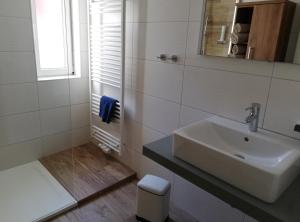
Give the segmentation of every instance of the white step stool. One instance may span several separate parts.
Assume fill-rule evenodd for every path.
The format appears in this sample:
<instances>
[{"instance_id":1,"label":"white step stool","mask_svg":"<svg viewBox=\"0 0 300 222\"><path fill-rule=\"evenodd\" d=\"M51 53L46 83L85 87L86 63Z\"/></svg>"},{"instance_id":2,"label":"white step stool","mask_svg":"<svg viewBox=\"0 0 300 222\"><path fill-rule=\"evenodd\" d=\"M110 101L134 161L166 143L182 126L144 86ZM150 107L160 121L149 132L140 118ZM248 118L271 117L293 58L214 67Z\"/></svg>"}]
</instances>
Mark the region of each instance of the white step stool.
<instances>
[{"instance_id":1,"label":"white step stool","mask_svg":"<svg viewBox=\"0 0 300 222\"><path fill-rule=\"evenodd\" d=\"M169 214L169 210L170 190L171 186L170 182L166 180L156 176L151 175L147 175L141 179L137 184L138 188L137 201L137 213L136 217L138 221L161 222L163 222L167 220Z\"/></svg>"}]
</instances>

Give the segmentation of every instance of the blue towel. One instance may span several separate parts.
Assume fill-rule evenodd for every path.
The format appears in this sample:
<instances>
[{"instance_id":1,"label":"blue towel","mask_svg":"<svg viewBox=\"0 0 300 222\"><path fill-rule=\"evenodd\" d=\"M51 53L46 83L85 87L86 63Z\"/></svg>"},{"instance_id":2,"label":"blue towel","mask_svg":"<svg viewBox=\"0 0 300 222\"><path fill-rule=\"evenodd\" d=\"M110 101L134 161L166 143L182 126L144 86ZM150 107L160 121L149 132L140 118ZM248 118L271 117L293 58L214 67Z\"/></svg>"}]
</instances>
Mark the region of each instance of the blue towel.
<instances>
[{"instance_id":1,"label":"blue towel","mask_svg":"<svg viewBox=\"0 0 300 222\"><path fill-rule=\"evenodd\" d=\"M116 106L117 100L113 98L105 96L102 96L100 102L100 108L99 115L102 119L103 122L110 123L113 118Z\"/></svg>"}]
</instances>

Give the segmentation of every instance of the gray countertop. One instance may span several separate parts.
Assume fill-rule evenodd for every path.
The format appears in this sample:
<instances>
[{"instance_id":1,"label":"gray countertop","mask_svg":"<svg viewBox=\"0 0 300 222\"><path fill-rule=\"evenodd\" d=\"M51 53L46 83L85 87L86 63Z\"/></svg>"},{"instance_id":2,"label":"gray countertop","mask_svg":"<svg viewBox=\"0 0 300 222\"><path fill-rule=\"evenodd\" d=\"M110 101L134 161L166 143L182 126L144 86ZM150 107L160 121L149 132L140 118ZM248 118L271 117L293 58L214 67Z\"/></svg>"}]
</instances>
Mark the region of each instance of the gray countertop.
<instances>
[{"instance_id":1,"label":"gray countertop","mask_svg":"<svg viewBox=\"0 0 300 222\"><path fill-rule=\"evenodd\" d=\"M300 176L293 183L282 195L275 203L271 204L266 203L242 191L219 179L191 165L184 161L177 158L172 155L172 137L170 136L143 146L143 155L144 155L194 184L204 190L208 192L234 207L240 210L246 214L262 222L300 222Z\"/></svg>"}]
</instances>

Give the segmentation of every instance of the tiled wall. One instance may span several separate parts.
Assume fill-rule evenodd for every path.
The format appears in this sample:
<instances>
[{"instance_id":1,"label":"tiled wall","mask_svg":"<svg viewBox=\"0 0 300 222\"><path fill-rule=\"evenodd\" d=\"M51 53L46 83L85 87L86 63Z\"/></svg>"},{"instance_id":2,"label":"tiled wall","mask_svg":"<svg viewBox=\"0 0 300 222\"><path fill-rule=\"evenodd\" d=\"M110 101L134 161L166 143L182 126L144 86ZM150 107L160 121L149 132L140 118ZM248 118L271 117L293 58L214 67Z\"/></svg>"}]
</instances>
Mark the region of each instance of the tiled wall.
<instances>
[{"instance_id":1,"label":"tiled wall","mask_svg":"<svg viewBox=\"0 0 300 222\"><path fill-rule=\"evenodd\" d=\"M247 216L187 182L142 155L142 145L170 134L176 128L213 115L219 115L236 121L243 122L248 113L244 109L252 102L258 102L262 104L260 127L282 134L300 139L300 134L294 133L293 128L295 123L300 120L300 105L299 101L300 89L300 65L295 65L199 56L197 52L203 0L127 0L127 40L126 107L126 119L127 147L121 158L125 162L138 171L140 178L146 173L159 175L170 180L173 185L172 201L177 205L196 217L201 221L216 222L252 221ZM162 53L178 55L180 59L177 64L159 62L157 56Z\"/></svg>"},{"instance_id":2,"label":"tiled wall","mask_svg":"<svg viewBox=\"0 0 300 222\"><path fill-rule=\"evenodd\" d=\"M89 139L89 98L88 79L87 48L87 27L86 4L86 0L80 0L81 52L81 59L82 65L81 70L75 70L81 74L81 78L66 80L40 81L36 82L36 74L31 17L30 0L0 0L0 28L1 32L0 37L0 170L24 163L61 150L67 148L87 142Z\"/></svg>"}]
</instances>

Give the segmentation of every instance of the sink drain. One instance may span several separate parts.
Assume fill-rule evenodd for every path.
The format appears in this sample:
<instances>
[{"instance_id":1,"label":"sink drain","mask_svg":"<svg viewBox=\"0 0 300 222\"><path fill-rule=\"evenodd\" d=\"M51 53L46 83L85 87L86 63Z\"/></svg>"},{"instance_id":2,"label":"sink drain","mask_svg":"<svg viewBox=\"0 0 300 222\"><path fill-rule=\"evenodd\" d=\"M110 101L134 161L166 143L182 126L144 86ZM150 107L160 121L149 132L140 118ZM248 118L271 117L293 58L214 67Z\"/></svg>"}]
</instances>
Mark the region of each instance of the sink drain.
<instances>
[{"instance_id":1,"label":"sink drain","mask_svg":"<svg viewBox=\"0 0 300 222\"><path fill-rule=\"evenodd\" d=\"M235 154L233 155L241 159L245 159L245 157L239 154Z\"/></svg>"}]
</instances>

